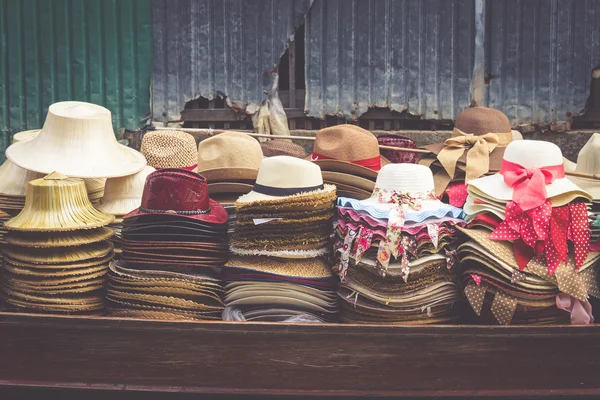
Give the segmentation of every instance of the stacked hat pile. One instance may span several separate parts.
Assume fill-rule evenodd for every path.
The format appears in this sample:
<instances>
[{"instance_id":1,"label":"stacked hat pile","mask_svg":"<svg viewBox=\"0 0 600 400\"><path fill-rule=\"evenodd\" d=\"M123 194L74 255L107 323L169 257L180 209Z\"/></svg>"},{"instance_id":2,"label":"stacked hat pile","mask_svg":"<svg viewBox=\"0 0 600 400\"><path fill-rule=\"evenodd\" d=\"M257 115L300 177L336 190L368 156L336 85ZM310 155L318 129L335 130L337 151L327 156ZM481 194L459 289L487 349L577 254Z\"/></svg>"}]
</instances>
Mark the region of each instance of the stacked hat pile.
<instances>
[{"instance_id":1,"label":"stacked hat pile","mask_svg":"<svg viewBox=\"0 0 600 400\"><path fill-rule=\"evenodd\" d=\"M468 229L462 229L469 239L458 248L465 294L475 312L483 322L497 322L501 324L539 323L557 323L570 320L575 323L589 323L593 321L588 296L600 294L595 281L595 263L600 257L600 253L590 252L590 233L586 203L591 199L590 195L565 177L562 154L557 146L548 142L523 140L510 143L504 153L500 173L470 181L468 188L469 197L465 209L471 222Z\"/></svg>"},{"instance_id":2,"label":"stacked hat pile","mask_svg":"<svg viewBox=\"0 0 600 400\"><path fill-rule=\"evenodd\" d=\"M123 217L121 263L113 262L109 276L109 287L107 295L109 311L116 315L146 317L205 319L220 319L223 308L221 297L223 290L215 270L224 264L228 255L227 230L227 214L219 203L209 198L206 179L194 172L181 169L161 169L148 175L139 208Z\"/></svg>"},{"instance_id":3,"label":"stacked hat pile","mask_svg":"<svg viewBox=\"0 0 600 400\"><path fill-rule=\"evenodd\" d=\"M229 234L233 234L235 227L235 209L234 204L238 197L251 191L256 180L258 169L263 158L261 147L257 140L246 134L238 132L227 131L212 137L201 141L198 147L198 173L207 179L210 197L223 205L229 216Z\"/></svg>"},{"instance_id":4,"label":"stacked hat pile","mask_svg":"<svg viewBox=\"0 0 600 400\"><path fill-rule=\"evenodd\" d=\"M106 213L114 215L116 219L108 226L115 232L111 239L115 253L118 257L122 251L122 240L121 233L123 220L123 216L140 207L144 187L147 176L156 170L150 166L146 166L143 170L135 174L122 177L110 178L106 181L106 185L98 209Z\"/></svg>"},{"instance_id":5,"label":"stacked hat pile","mask_svg":"<svg viewBox=\"0 0 600 400\"><path fill-rule=\"evenodd\" d=\"M414 164L391 164L383 167L380 171L372 197L363 201L342 197L338 198L338 217L335 230L337 240L334 246L341 285L338 293L343 302L342 319L347 322L397 324L446 322L458 318L457 305L461 297L457 283L453 277L453 260L451 252L454 248L457 227L464 225L461 209L441 203L434 195L433 176L428 168Z\"/></svg>"},{"instance_id":6,"label":"stacked hat pile","mask_svg":"<svg viewBox=\"0 0 600 400\"><path fill-rule=\"evenodd\" d=\"M314 148L309 159L321 167L324 182L336 186L338 196L345 196L361 200L369 198L374 188L377 174L383 165L390 164L388 160L380 155L378 140L371 132L354 125L346 124L325 128L317 132Z\"/></svg>"},{"instance_id":7,"label":"stacked hat pile","mask_svg":"<svg viewBox=\"0 0 600 400\"><path fill-rule=\"evenodd\" d=\"M25 206L20 214L4 223L9 232L5 237L4 264L2 290L6 303L22 310L57 313L75 313L96 314L103 313L106 277L109 263L113 256L112 244L107 240L112 234L111 230L105 227L115 217L103 213L93 207L88 198L83 180L54 173L40 179L34 180L28 183Z\"/></svg>"},{"instance_id":8,"label":"stacked hat pile","mask_svg":"<svg viewBox=\"0 0 600 400\"><path fill-rule=\"evenodd\" d=\"M436 196L441 197L448 203L462 208L467 198L466 183L482 176L499 172L501 162L505 147L513 140L522 139L521 133L512 130L509 120L501 111L484 107L474 107L464 111L457 117L451 138L442 143L428 145L423 147L433 153L423 158L418 163L430 167L434 173L435 190Z\"/></svg>"},{"instance_id":9,"label":"stacked hat pile","mask_svg":"<svg viewBox=\"0 0 600 400\"><path fill-rule=\"evenodd\" d=\"M322 257L328 252L334 212L335 186L324 184L319 167L307 161L287 156L264 158L260 166L256 182L251 192L239 198L235 204L237 217L236 229L231 241L230 249L236 255L229 260L223 270L223 279L227 282L225 302L228 308L223 318L239 315L237 319L258 320L306 320L317 321L334 320L339 309L335 290L336 283L329 264Z\"/></svg>"}]
</instances>

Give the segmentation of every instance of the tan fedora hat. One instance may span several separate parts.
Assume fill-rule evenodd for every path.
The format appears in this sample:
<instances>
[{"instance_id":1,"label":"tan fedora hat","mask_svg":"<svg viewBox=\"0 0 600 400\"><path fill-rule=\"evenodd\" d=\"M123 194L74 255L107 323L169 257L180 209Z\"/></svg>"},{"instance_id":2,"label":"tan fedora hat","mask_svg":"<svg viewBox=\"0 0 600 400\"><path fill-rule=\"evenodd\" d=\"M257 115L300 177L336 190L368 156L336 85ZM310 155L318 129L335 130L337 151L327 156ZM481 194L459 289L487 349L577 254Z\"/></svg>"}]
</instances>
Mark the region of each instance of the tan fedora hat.
<instances>
[{"instance_id":1,"label":"tan fedora hat","mask_svg":"<svg viewBox=\"0 0 600 400\"><path fill-rule=\"evenodd\" d=\"M104 191L104 195L101 200L98 209L106 213L118 216L122 216L140 207L144 186L148 175L155 171L155 168L147 165L143 170L135 174L124 177L112 178L108 179Z\"/></svg>"},{"instance_id":2,"label":"tan fedora hat","mask_svg":"<svg viewBox=\"0 0 600 400\"><path fill-rule=\"evenodd\" d=\"M204 140L198 146L198 173L204 176L209 183L218 182L255 181L258 173L258 169L263 158L262 150L258 141L249 135L238 132L227 131Z\"/></svg>"},{"instance_id":3,"label":"tan fedora hat","mask_svg":"<svg viewBox=\"0 0 600 400\"><path fill-rule=\"evenodd\" d=\"M319 165L323 170L346 173L371 179L375 179L382 166L391 163L386 158L380 155L378 139L370 132L357 126L349 124L344 124L326 128L317 132L313 151L309 159Z\"/></svg>"},{"instance_id":4,"label":"tan fedora hat","mask_svg":"<svg viewBox=\"0 0 600 400\"><path fill-rule=\"evenodd\" d=\"M173 168L179 168L192 171L196 171L198 155L197 152L196 142L193 136L185 132L172 130L166 131L157 130L147 132L143 137L140 151L146 157L149 165L156 169Z\"/></svg>"},{"instance_id":5,"label":"tan fedora hat","mask_svg":"<svg viewBox=\"0 0 600 400\"><path fill-rule=\"evenodd\" d=\"M600 133L594 133L580 151L578 155L577 162L574 169L575 172L579 172L591 174L600 174ZM567 176L567 178L577 185L591 194L594 201L600 200L600 185L597 180L590 179L571 176Z\"/></svg>"},{"instance_id":6,"label":"tan fedora hat","mask_svg":"<svg viewBox=\"0 0 600 400\"><path fill-rule=\"evenodd\" d=\"M302 146L283 140L269 140L265 142L260 143L264 157L270 157L283 155L290 156L305 159L308 155L306 151Z\"/></svg>"},{"instance_id":7,"label":"tan fedora hat","mask_svg":"<svg viewBox=\"0 0 600 400\"><path fill-rule=\"evenodd\" d=\"M374 190L375 186L375 182L371 180L364 178L343 173L330 171L322 171L322 176L325 181L329 181L336 184L341 184L353 187L362 190L370 192Z\"/></svg>"},{"instance_id":8,"label":"tan fedora hat","mask_svg":"<svg viewBox=\"0 0 600 400\"><path fill-rule=\"evenodd\" d=\"M129 175L140 171L146 164L146 160L140 153L133 149L118 143L113 130L110 110L94 104L79 102L60 102L50 105L43 129L32 139L12 144L6 151L7 158L17 165L25 169L46 174L56 171L71 177L90 178L103 178Z\"/></svg>"}]
</instances>

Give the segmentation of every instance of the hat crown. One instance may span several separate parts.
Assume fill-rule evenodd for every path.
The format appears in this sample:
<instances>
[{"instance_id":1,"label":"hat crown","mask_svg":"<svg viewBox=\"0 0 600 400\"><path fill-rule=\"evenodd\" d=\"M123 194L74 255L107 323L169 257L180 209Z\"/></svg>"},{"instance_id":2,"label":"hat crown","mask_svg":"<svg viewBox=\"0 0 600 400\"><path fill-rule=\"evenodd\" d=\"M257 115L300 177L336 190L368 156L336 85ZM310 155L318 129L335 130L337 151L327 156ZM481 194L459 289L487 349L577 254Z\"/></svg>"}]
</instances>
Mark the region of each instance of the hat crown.
<instances>
[{"instance_id":1,"label":"hat crown","mask_svg":"<svg viewBox=\"0 0 600 400\"><path fill-rule=\"evenodd\" d=\"M510 122L506 115L500 111L492 108L482 107L472 107L460 113L455 122L455 127L465 133L472 134L480 136L489 133L511 133L511 127Z\"/></svg>"},{"instance_id":2,"label":"hat crown","mask_svg":"<svg viewBox=\"0 0 600 400\"><path fill-rule=\"evenodd\" d=\"M370 132L357 126L349 124L343 124L322 129L317 132L314 147L313 153L331 158L337 160L350 162L369 159L380 156L379 145L376 137Z\"/></svg>"},{"instance_id":3,"label":"hat crown","mask_svg":"<svg viewBox=\"0 0 600 400\"><path fill-rule=\"evenodd\" d=\"M16 143L28 140L30 140L37 136L41 130L39 129L36 129L32 130L22 131L17 133L13 136L12 143Z\"/></svg>"},{"instance_id":4,"label":"hat crown","mask_svg":"<svg viewBox=\"0 0 600 400\"><path fill-rule=\"evenodd\" d=\"M159 131L151 131L145 134L142 140L140 152L146 157L149 165L157 169L166 168L191 168L197 164L198 156L197 148L195 140L193 136L183 131Z\"/></svg>"},{"instance_id":5,"label":"hat crown","mask_svg":"<svg viewBox=\"0 0 600 400\"><path fill-rule=\"evenodd\" d=\"M426 166L415 164L404 163L402 164L389 164L383 167L379 172L376 182L376 189L391 190L402 192L429 192L434 190L434 182L431 170Z\"/></svg>"},{"instance_id":6,"label":"hat crown","mask_svg":"<svg viewBox=\"0 0 600 400\"><path fill-rule=\"evenodd\" d=\"M150 166L146 166L143 170L135 174L126 176L125 177L111 178L107 179L104 191L103 202L106 201L115 200L125 198L137 198L141 199L144 189L147 176L156 170Z\"/></svg>"},{"instance_id":7,"label":"hat crown","mask_svg":"<svg viewBox=\"0 0 600 400\"><path fill-rule=\"evenodd\" d=\"M261 147L264 157L270 157L284 155L300 158L306 158L307 156L306 150L302 146L283 140L272 139L266 142L259 143Z\"/></svg>"},{"instance_id":8,"label":"hat crown","mask_svg":"<svg viewBox=\"0 0 600 400\"><path fill-rule=\"evenodd\" d=\"M258 169L263 157L262 149L258 141L246 134L235 132L225 132L204 140L198 145L198 171L200 172L211 169L224 168L243 168Z\"/></svg>"},{"instance_id":9,"label":"hat crown","mask_svg":"<svg viewBox=\"0 0 600 400\"><path fill-rule=\"evenodd\" d=\"M276 156L263 159L258 172L256 183L265 186L279 188L300 188L320 186L323 182L321 170L317 165L305 160L289 156Z\"/></svg>"},{"instance_id":10,"label":"hat crown","mask_svg":"<svg viewBox=\"0 0 600 400\"><path fill-rule=\"evenodd\" d=\"M194 172L178 169L172 169L168 168L155 171L147 176L141 202L141 207L149 210L172 211L205 211L209 209L208 185L205 178Z\"/></svg>"},{"instance_id":11,"label":"hat crown","mask_svg":"<svg viewBox=\"0 0 600 400\"><path fill-rule=\"evenodd\" d=\"M563 161L562 153L559 147L552 143L544 141L528 140L512 141L506 148L503 158L505 160L522 166L526 168L540 168L549 166L562 165Z\"/></svg>"},{"instance_id":12,"label":"hat crown","mask_svg":"<svg viewBox=\"0 0 600 400\"><path fill-rule=\"evenodd\" d=\"M579 152L577 160L576 171L579 172L595 174L600 173L600 133L594 133Z\"/></svg>"}]
</instances>

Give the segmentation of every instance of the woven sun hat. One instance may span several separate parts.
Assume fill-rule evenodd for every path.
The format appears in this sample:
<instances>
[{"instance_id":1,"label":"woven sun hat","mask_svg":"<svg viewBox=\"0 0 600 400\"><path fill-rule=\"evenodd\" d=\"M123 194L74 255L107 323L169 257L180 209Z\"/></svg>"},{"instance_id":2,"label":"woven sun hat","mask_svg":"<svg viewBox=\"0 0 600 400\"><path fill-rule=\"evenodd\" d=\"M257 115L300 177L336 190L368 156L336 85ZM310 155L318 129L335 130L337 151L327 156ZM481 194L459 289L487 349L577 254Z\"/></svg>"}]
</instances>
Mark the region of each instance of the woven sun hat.
<instances>
[{"instance_id":1,"label":"woven sun hat","mask_svg":"<svg viewBox=\"0 0 600 400\"><path fill-rule=\"evenodd\" d=\"M473 188L477 191L490 198L505 201L513 200L525 210L531 209L527 206L533 189L539 196L552 199L553 207L564 205L579 197L592 201L592 196L584 190L565 177L563 159L560 148L552 143L543 141L521 140L510 143L505 150L500 173L480 178L469 182L469 188ZM522 195L513 196L514 192L514 187L520 188ZM542 183L540 188L533 186L538 180ZM551 183L545 183L551 178ZM511 186L506 182L513 182Z\"/></svg>"},{"instance_id":2,"label":"woven sun hat","mask_svg":"<svg viewBox=\"0 0 600 400\"><path fill-rule=\"evenodd\" d=\"M52 236L42 232L22 232L12 231L5 235L5 240L7 244L24 247L41 248L67 247L78 246L103 241L111 238L114 233L112 229L105 227L98 228L73 232L54 233Z\"/></svg>"},{"instance_id":3,"label":"woven sun hat","mask_svg":"<svg viewBox=\"0 0 600 400\"><path fill-rule=\"evenodd\" d=\"M209 183L216 182L226 182L255 181L258 173L258 169L263 158L262 150L258 141L249 135L239 132L227 131L204 140L198 146L198 172L206 178Z\"/></svg>"},{"instance_id":4,"label":"woven sun hat","mask_svg":"<svg viewBox=\"0 0 600 400\"><path fill-rule=\"evenodd\" d=\"M335 186L324 184L320 167L310 162L293 157L285 156L277 156L263 159L260 166L257 178L252 191L247 194L240 197L236 203L243 204L258 202L267 202L273 200L280 200L304 197L309 197L312 195L335 191Z\"/></svg>"},{"instance_id":5,"label":"woven sun hat","mask_svg":"<svg viewBox=\"0 0 600 400\"><path fill-rule=\"evenodd\" d=\"M167 169L156 170L147 176L141 201L141 206L123 217L125 220L146 215L166 215L176 218L188 219L221 225L228 223L228 215L222 205L209 198L208 189L206 178L194 172L181 169Z\"/></svg>"},{"instance_id":6,"label":"woven sun hat","mask_svg":"<svg viewBox=\"0 0 600 400\"><path fill-rule=\"evenodd\" d=\"M107 225L114 220L114 216L100 211L93 207L88 197L83 179L69 178L59 173L52 173L46 177L28 182L25 205L22 211L15 217L5 222L4 226L10 230L36 232L55 232L97 228Z\"/></svg>"},{"instance_id":7,"label":"woven sun hat","mask_svg":"<svg viewBox=\"0 0 600 400\"><path fill-rule=\"evenodd\" d=\"M191 171L196 171L198 158L196 142L193 136L185 132L172 130L166 131L157 130L147 132L142 139L140 152L148 159L148 164L156 169L173 168L179 168Z\"/></svg>"},{"instance_id":8,"label":"woven sun hat","mask_svg":"<svg viewBox=\"0 0 600 400\"><path fill-rule=\"evenodd\" d=\"M50 106L43 128L38 135L29 140L12 144L6 151L7 158L17 165L25 169L46 174L56 171L71 177L90 178L99 178L123 176L139 172L146 164L146 160L139 152L117 142L112 126L111 112L107 109L94 104L79 102L59 102Z\"/></svg>"},{"instance_id":9,"label":"woven sun hat","mask_svg":"<svg viewBox=\"0 0 600 400\"><path fill-rule=\"evenodd\" d=\"M143 170L135 174L124 177L112 178L108 179L104 191L104 195L101 200L98 209L106 213L112 214L116 216L122 216L140 207L144 186L148 175L155 171L155 168L147 165Z\"/></svg>"},{"instance_id":10,"label":"woven sun hat","mask_svg":"<svg viewBox=\"0 0 600 400\"><path fill-rule=\"evenodd\" d=\"M32 139L38 135L41 130L42 129L35 129L31 130L23 131L17 133L13 135L12 142L12 143L16 143L26 141Z\"/></svg>"},{"instance_id":11,"label":"woven sun hat","mask_svg":"<svg viewBox=\"0 0 600 400\"><path fill-rule=\"evenodd\" d=\"M21 197L25 197L26 188L29 181L43 177L43 174L27 170L16 165L8 159L0 167L0 196ZM29 140L36 136L40 132L39 128L35 130L23 131L15 134L13 137L13 143L23 142L24 141Z\"/></svg>"},{"instance_id":12,"label":"woven sun hat","mask_svg":"<svg viewBox=\"0 0 600 400\"><path fill-rule=\"evenodd\" d=\"M380 155L379 144L376 137L370 132L357 126L349 124L344 124L322 129L317 132L313 151L309 159L319 165L322 170L346 173L371 179L375 179L382 166L391 163L386 158Z\"/></svg>"},{"instance_id":13,"label":"woven sun hat","mask_svg":"<svg viewBox=\"0 0 600 400\"><path fill-rule=\"evenodd\" d=\"M600 133L594 133L580 151L578 155L577 162L574 169L575 172L579 172L591 174L600 174ZM600 183L596 180L572 176L569 176L568 179L591 194L594 201L600 200Z\"/></svg>"},{"instance_id":14,"label":"woven sun hat","mask_svg":"<svg viewBox=\"0 0 600 400\"><path fill-rule=\"evenodd\" d=\"M273 139L275 140L269 140L265 142L260 143L264 157L268 157L279 156L283 155L305 159L308 155L305 149L300 145L283 140Z\"/></svg>"}]
</instances>

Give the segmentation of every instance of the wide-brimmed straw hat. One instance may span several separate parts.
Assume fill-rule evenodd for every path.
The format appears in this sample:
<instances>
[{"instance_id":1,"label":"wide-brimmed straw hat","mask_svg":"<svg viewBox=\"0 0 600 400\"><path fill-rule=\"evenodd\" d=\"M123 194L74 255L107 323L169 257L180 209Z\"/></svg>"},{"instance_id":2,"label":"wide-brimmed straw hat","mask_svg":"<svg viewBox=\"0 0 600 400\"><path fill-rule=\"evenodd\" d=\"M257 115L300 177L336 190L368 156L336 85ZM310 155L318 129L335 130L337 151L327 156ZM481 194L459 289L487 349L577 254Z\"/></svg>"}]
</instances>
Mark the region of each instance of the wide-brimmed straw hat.
<instances>
[{"instance_id":1,"label":"wide-brimmed straw hat","mask_svg":"<svg viewBox=\"0 0 600 400\"><path fill-rule=\"evenodd\" d=\"M539 194L547 199L551 197L554 207L566 204L578 197L592 200L591 195L565 177L563 159L560 148L553 143L542 141L522 140L511 142L507 147L504 153L501 172L497 174L480 178L469 182L469 190L473 188L487 197L504 201L514 200L519 204L523 204L524 198L513 198L514 188L522 186L527 190L537 180L536 176L540 175L544 193ZM552 175L551 183L545 184L544 179L550 179L546 175ZM516 179L522 175L521 179L513 182L511 178Z\"/></svg>"},{"instance_id":2,"label":"wide-brimmed straw hat","mask_svg":"<svg viewBox=\"0 0 600 400\"><path fill-rule=\"evenodd\" d=\"M111 178L107 180L104 190L104 194L98 207L101 211L118 216L122 216L140 207L143 191L147 176L156 170L150 166L146 166L143 170L135 174L124 177L115 178Z\"/></svg>"},{"instance_id":3,"label":"wide-brimmed straw hat","mask_svg":"<svg viewBox=\"0 0 600 400\"><path fill-rule=\"evenodd\" d=\"M600 133L594 133L580 151L578 155L577 162L573 171L578 172L592 174L600 174ZM600 200L600 183L596 180L572 176L569 176L568 179L592 195L593 200Z\"/></svg>"},{"instance_id":4,"label":"wide-brimmed straw hat","mask_svg":"<svg viewBox=\"0 0 600 400\"><path fill-rule=\"evenodd\" d=\"M114 216L100 211L94 208L88 197L83 179L69 178L59 173L52 173L46 177L28 182L25 205L22 211L15 217L4 223L5 227L10 230L37 232L55 232L97 228L107 225L114 220Z\"/></svg>"},{"instance_id":5,"label":"wide-brimmed straw hat","mask_svg":"<svg viewBox=\"0 0 600 400\"><path fill-rule=\"evenodd\" d=\"M335 186L324 184L320 168L316 165L305 160L287 156L277 156L263 159L260 166L257 178L252 191L247 194L240 197L236 203L240 203L267 202L271 200L279 200L304 196L318 195L325 192L335 192Z\"/></svg>"},{"instance_id":6,"label":"wide-brimmed straw hat","mask_svg":"<svg viewBox=\"0 0 600 400\"><path fill-rule=\"evenodd\" d=\"M19 132L14 134L12 138L12 142L10 143L16 143L21 142L32 139L38 135L41 130L42 129L34 129L32 130L28 130Z\"/></svg>"},{"instance_id":7,"label":"wide-brimmed straw hat","mask_svg":"<svg viewBox=\"0 0 600 400\"><path fill-rule=\"evenodd\" d=\"M160 169L147 176L141 202L141 206L123 217L125 220L136 217L147 215L167 215L172 217L188 219L216 224L226 224L228 220L228 215L224 208L217 202L209 198L207 182L204 177L194 172L181 169Z\"/></svg>"},{"instance_id":8,"label":"wide-brimmed straw hat","mask_svg":"<svg viewBox=\"0 0 600 400\"><path fill-rule=\"evenodd\" d=\"M5 196L25 196L26 188L29 181L43 177L43 174L36 172L27 170L16 165L9 160L6 160L0 167L0 195ZM41 131L38 129L36 130L32 130L20 132L13 136L13 143L16 143L29 140L36 136Z\"/></svg>"},{"instance_id":9,"label":"wide-brimmed straw hat","mask_svg":"<svg viewBox=\"0 0 600 400\"><path fill-rule=\"evenodd\" d=\"M379 170L385 165L391 163L386 158L380 155L379 144L376 137L370 132L357 126L349 124L344 124L322 129L317 132L313 151L309 159L319 165L323 170L339 172L375 179Z\"/></svg>"},{"instance_id":10,"label":"wide-brimmed straw hat","mask_svg":"<svg viewBox=\"0 0 600 400\"><path fill-rule=\"evenodd\" d=\"M259 142L252 137L246 134L238 132L227 131L204 140L198 145L198 173L204 176L209 183L218 182L226 182L255 181L258 173L258 169L263 158L263 154Z\"/></svg>"},{"instance_id":11,"label":"wide-brimmed straw hat","mask_svg":"<svg viewBox=\"0 0 600 400\"><path fill-rule=\"evenodd\" d=\"M185 132L172 130L166 131L157 130L148 132L143 136L140 152L148 159L148 164L156 169L173 168L180 168L196 172L198 157L196 142L193 136Z\"/></svg>"},{"instance_id":12,"label":"wide-brimmed straw hat","mask_svg":"<svg viewBox=\"0 0 600 400\"><path fill-rule=\"evenodd\" d=\"M303 159L307 157L308 155L305 149L301 146L297 144L282 140L273 139L265 142L260 143L264 157L269 157L285 155Z\"/></svg>"},{"instance_id":13,"label":"wide-brimmed straw hat","mask_svg":"<svg viewBox=\"0 0 600 400\"><path fill-rule=\"evenodd\" d=\"M28 170L47 174L56 171L71 177L90 178L99 178L124 176L139 172L146 164L146 160L139 152L117 142L112 126L111 112L107 109L94 104L79 102L59 102L50 106L43 128L38 135L29 140L12 144L6 151L7 158L17 165Z\"/></svg>"}]
</instances>

